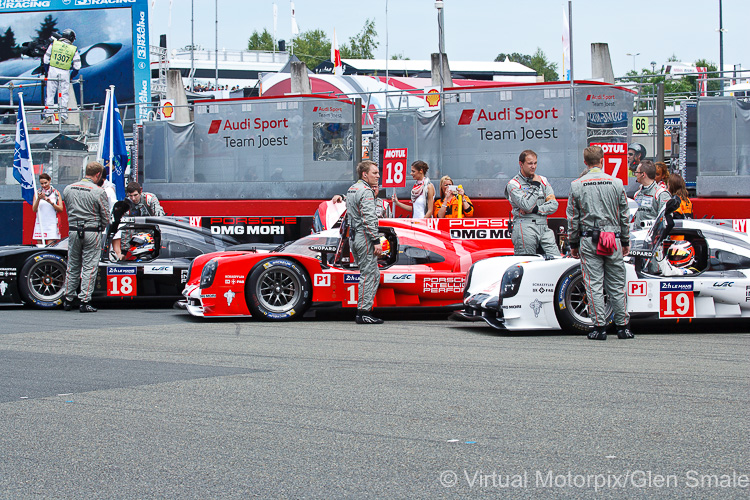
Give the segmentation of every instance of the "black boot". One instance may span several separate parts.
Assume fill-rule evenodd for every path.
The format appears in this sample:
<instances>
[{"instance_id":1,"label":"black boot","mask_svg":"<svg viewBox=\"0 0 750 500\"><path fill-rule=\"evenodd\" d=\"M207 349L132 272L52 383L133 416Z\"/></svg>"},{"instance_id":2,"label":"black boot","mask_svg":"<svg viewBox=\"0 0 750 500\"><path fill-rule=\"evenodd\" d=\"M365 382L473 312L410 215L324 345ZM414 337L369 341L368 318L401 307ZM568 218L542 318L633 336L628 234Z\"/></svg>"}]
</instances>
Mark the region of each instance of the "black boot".
<instances>
[{"instance_id":1,"label":"black boot","mask_svg":"<svg viewBox=\"0 0 750 500\"><path fill-rule=\"evenodd\" d=\"M97 312L97 308L93 307L90 303L84 302L80 304L79 309L81 313L84 313Z\"/></svg>"},{"instance_id":2,"label":"black boot","mask_svg":"<svg viewBox=\"0 0 750 500\"><path fill-rule=\"evenodd\" d=\"M367 311L358 309L357 314L355 320L357 324L381 324L385 322L382 319L372 316L371 311Z\"/></svg>"},{"instance_id":3,"label":"black boot","mask_svg":"<svg viewBox=\"0 0 750 500\"><path fill-rule=\"evenodd\" d=\"M633 339L634 335L630 330L628 325L623 325L625 326L617 326L617 335L619 339Z\"/></svg>"},{"instance_id":4,"label":"black boot","mask_svg":"<svg viewBox=\"0 0 750 500\"><path fill-rule=\"evenodd\" d=\"M73 308L73 302L71 301L69 301L65 298L64 298L62 303L62 307L64 311L71 311Z\"/></svg>"},{"instance_id":5,"label":"black boot","mask_svg":"<svg viewBox=\"0 0 750 500\"><path fill-rule=\"evenodd\" d=\"M606 340L607 336L606 330L605 327L595 327L595 329L588 334L588 339L593 340Z\"/></svg>"}]
</instances>

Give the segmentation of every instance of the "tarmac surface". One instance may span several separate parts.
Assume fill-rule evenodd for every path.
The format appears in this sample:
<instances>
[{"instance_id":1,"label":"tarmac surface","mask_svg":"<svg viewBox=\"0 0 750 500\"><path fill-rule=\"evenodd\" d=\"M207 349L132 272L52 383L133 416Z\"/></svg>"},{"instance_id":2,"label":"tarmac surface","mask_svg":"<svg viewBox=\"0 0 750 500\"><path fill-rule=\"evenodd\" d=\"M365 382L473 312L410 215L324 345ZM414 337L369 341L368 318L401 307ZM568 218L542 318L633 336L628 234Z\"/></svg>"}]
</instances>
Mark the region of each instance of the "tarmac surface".
<instances>
[{"instance_id":1,"label":"tarmac surface","mask_svg":"<svg viewBox=\"0 0 750 500\"><path fill-rule=\"evenodd\" d=\"M350 316L288 323L265 323L248 320L198 321L175 309L102 308L95 314L5 307L0 312L0 498L418 498L491 496L521 498L747 498L750 491L750 339L746 324L721 323L666 332L664 327L640 327L634 340L589 341L580 336L539 333L503 335L483 325L445 321L445 315L390 315L385 325L356 325Z\"/></svg>"}]
</instances>

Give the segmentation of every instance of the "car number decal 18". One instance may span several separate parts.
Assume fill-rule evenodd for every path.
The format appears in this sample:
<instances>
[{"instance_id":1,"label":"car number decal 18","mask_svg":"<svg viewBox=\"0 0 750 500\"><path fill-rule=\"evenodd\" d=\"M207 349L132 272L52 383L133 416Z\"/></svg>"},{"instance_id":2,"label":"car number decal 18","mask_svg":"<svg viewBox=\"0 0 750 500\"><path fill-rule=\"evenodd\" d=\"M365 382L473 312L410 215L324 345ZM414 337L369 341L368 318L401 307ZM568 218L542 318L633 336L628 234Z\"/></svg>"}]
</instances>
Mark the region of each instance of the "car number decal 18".
<instances>
[{"instance_id":1,"label":"car number decal 18","mask_svg":"<svg viewBox=\"0 0 750 500\"><path fill-rule=\"evenodd\" d=\"M133 297L137 296L136 267L127 267L107 266L107 295L118 297Z\"/></svg>"}]
</instances>

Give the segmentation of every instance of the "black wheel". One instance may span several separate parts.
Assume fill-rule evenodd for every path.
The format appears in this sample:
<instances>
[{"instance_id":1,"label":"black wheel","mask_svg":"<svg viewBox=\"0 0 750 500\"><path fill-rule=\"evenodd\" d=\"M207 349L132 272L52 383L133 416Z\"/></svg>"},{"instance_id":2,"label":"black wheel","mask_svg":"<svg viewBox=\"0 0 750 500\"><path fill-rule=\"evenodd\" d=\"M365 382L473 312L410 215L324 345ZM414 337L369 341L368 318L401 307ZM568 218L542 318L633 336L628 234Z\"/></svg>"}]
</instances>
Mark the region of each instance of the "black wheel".
<instances>
[{"instance_id":1,"label":"black wheel","mask_svg":"<svg viewBox=\"0 0 750 500\"><path fill-rule=\"evenodd\" d=\"M282 321L301 316L307 308L311 295L311 287L309 278L301 265L292 260L276 258L264 260L257 264L248 277L245 293L248 306L254 317L274 321Z\"/></svg>"},{"instance_id":2,"label":"black wheel","mask_svg":"<svg viewBox=\"0 0 750 500\"><path fill-rule=\"evenodd\" d=\"M19 277L19 291L24 302L38 308L54 308L61 305L65 289L66 261L62 256L51 253L40 253L30 256L22 267Z\"/></svg>"},{"instance_id":3,"label":"black wheel","mask_svg":"<svg viewBox=\"0 0 750 500\"><path fill-rule=\"evenodd\" d=\"M586 334L594 329L594 321L589 317L588 301L583 280L583 274L580 266L575 266L566 271L561 278L556 288L554 305L557 318L563 330ZM605 294L605 310L608 324L613 322L613 311L611 305L607 302Z\"/></svg>"}]
</instances>

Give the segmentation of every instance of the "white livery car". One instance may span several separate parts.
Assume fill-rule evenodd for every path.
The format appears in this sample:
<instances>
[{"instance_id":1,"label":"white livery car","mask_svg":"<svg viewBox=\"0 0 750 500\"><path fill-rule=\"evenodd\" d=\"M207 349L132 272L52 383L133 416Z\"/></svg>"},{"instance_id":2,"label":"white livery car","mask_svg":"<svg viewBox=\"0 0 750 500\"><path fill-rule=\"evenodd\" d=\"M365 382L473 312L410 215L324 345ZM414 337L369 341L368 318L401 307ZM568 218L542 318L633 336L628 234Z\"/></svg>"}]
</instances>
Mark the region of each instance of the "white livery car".
<instances>
[{"instance_id":1,"label":"white livery car","mask_svg":"<svg viewBox=\"0 0 750 500\"><path fill-rule=\"evenodd\" d=\"M670 201L649 229L631 232L630 256L625 258L627 306L632 319L667 320L729 318L750 318L750 236L744 232L747 220L724 221L712 220L672 220L671 212L676 206ZM475 262L468 273L464 294L464 309L457 314L464 319L484 321L495 328L510 331L535 330L558 330L587 333L593 329L593 323L589 316L586 296L579 259L559 258L547 260L540 256L502 256ZM666 257L667 249L675 242L689 241L694 251L694 259L689 268L679 268L671 264ZM611 323L613 313L608 305L609 318Z\"/></svg>"}]
</instances>

